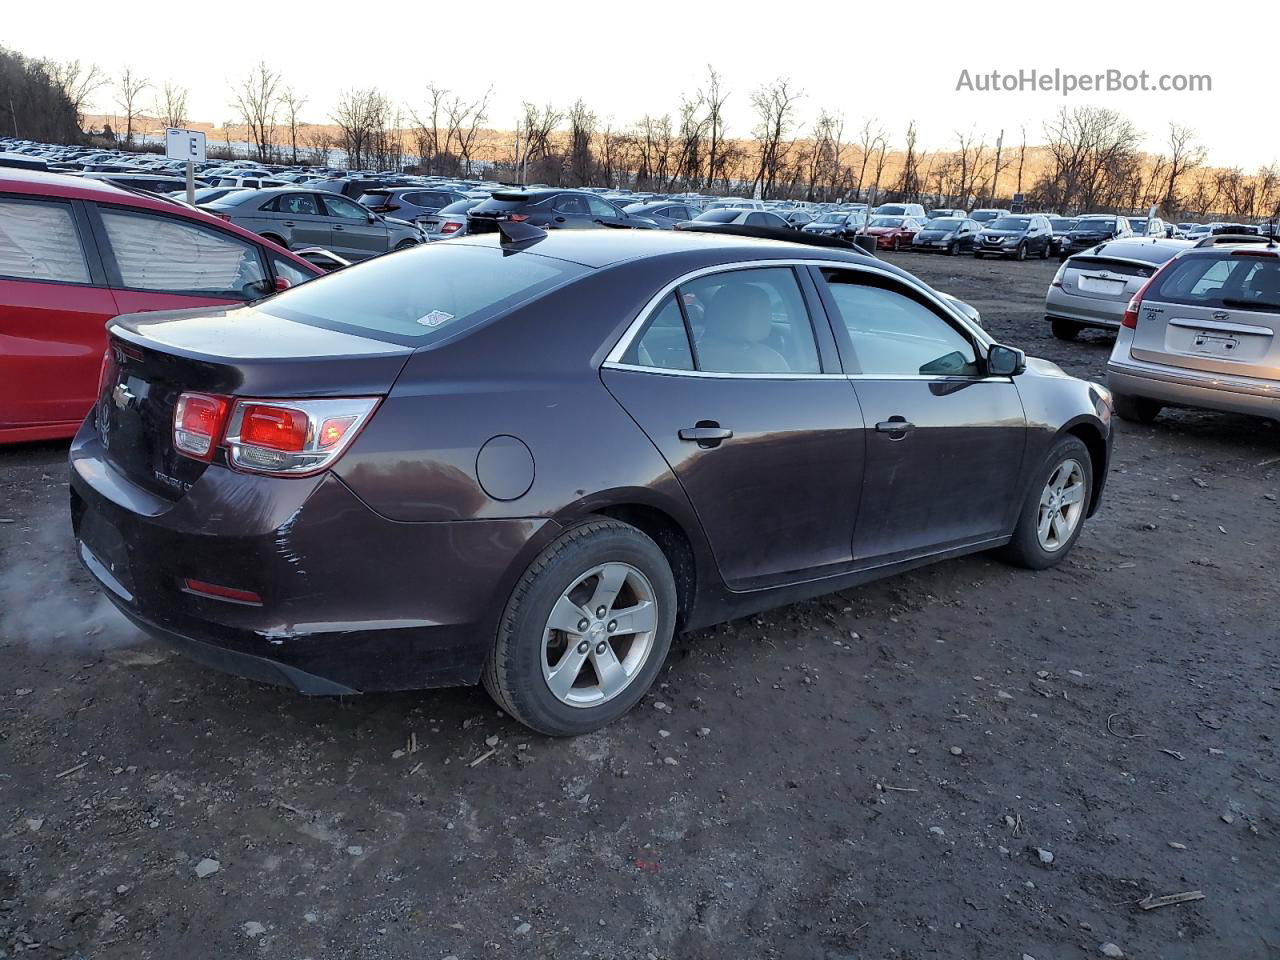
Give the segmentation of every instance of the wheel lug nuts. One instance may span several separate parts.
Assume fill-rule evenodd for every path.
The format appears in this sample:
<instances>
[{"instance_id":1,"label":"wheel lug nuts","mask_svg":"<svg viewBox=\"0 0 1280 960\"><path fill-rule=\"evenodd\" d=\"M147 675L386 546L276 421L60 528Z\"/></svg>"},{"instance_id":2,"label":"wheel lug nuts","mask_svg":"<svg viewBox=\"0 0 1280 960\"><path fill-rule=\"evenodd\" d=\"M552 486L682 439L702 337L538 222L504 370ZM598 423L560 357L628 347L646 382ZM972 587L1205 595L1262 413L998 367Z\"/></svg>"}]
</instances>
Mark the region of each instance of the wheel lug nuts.
<instances>
[{"instance_id":1,"label":"wheel lug nuts","mask_svg":"<svg viewBox=\"0 0 1280 960\"><path fill-rule=\"evenodd\" d=\"M596 614L597 618L603 618L608 610L603 606L597 607Z\"/></svg>"},{"instance_id":2,"label":"wheel lug nuts","mask_svg":"<svg viewBox=\"0 0 1280 960\"><path fill-rule=\"evenodd\" d=\"M585 631L589 626L589 621L585 618L578 621L578 627L579 631Z\"/></svg>"},{"instance_id":3,"label":"wheel lug nuts","mask_svg":"<svg viewBox=\"0 0 1280 960\"><path fill-rule=\"evenodd\" d=\"M618 625L616 620L608 622L607 628L608 632L612 633L616 631Z\"/></svg>"},{"instance_id":4,"label":"wheel lug nuts","mask_svg":"<svg viewBox=\"0 0 1280 960\"><path fill-rule=\"evenodd\" d=\"M585 655L588 651L590 647L589 643L584 640L578 645L577 652L580 654Z\"/></svg>"},{"instance_id":5,"label":"wheel lug nuts","mask_svg":"<svg viewBox=\"0 0 1280 960\"><path fill-rule=\"evenodd\" d=\"M603 641L596 645L595 651L597 655L604 655L607 645Z\"/></svg>"}]
</instances>

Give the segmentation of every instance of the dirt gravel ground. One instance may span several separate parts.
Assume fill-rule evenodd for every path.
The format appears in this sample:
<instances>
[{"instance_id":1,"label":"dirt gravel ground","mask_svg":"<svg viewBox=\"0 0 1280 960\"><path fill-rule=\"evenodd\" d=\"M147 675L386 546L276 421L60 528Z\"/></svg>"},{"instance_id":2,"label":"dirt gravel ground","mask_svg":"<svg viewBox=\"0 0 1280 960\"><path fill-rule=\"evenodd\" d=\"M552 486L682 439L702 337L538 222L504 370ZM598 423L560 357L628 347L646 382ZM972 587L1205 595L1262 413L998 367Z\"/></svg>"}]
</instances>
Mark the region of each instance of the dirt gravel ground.
<instances>
[{"instance_id":1,"label":"dirt gravel ground","mask_svg":"<svg viewBox=\"0 0 1280 960\"><path fill-rule=\"evenodd\" d=\"M1064 567L1032 574L979 555L681 638L658 685L634 713L606 731L571 741L538 738L499 714L479 689L318 701L213 673L119 629L71 558L62 446L45 444L0 454L0 957L545 958L1066 958L1100 956L1105 943L1134 958L1272 958L1280 956L1280 671L1279 666L1280 428L1247 418L1179 411L1147 428L1121 424L1106 502ZM1101 378L1110 340L1095 333L1069 344L1050 339L1039 310L1055 262L997 263L904 254L894 260L979 307L992 334L1087 377ZM1204 899L1147 911L1137 901L1195 889Z\"/></svg>"}]
</instances>

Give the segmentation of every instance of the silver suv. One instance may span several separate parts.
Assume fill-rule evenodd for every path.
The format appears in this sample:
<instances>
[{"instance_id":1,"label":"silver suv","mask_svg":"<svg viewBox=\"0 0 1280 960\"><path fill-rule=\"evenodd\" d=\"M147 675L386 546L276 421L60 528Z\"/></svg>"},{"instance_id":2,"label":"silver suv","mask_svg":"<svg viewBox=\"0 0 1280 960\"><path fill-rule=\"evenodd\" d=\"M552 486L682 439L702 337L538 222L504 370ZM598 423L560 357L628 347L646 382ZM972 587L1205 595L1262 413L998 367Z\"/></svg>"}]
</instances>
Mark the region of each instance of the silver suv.
<instances>
[{"instance_id":1,"label":"silver suv","mask_svg":"<svg viewBox=\"0 0 1280 960\"><path fill-rule=\"evenodd\" d=\"M259 234L289 249L320 247L331 251L350 261L362 260L379 254L424 242L426 238L421 228L415 224L378 214L341 194L296 187L251 191L237 191L202 207L208 212Z\"/></svg>"},{"instance_id":2,"label":"silver suv","mask_svg":"<svg viewBox=\"0 0 1280 960\"><path fill-rule=\"evenodd\" d=\"M1164 264L1128 304L1108 365L1108 379L1119 417L1149 424L1166 405L1194 407L1280 419L1280 245L1255 237L1216 236L1208 238Z\"/></svg>"}]
</instances>

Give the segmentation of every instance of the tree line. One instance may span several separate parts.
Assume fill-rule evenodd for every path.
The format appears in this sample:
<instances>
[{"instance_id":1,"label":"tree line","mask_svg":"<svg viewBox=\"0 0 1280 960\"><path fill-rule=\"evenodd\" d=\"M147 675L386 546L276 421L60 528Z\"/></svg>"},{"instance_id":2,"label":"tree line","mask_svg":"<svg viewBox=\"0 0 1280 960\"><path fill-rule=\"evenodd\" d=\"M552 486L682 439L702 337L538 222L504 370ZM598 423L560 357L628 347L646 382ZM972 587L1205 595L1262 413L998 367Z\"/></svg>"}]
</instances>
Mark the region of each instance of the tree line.
<instances>
[{"instance_id":1,"label":"tree line","mask_svg":"<svg viewBox=\"0 0 1280 960\"><path fill-rule=\"evenodd\" d=\"M473 96L429 82L421 99L405 104L374 86L344 91L323 124L303 120L308 101L264 61L230 85L228 105L244 135L246 154L259 161L328 165L340 149L349 168L400 169L451 176L490 176L510 182L616 187L666 192L686 190L820 201L877 198L961 207L1006 204L1018 194L1029 207L1067 212L1144 210L1156 203L1164 215L1271 217L1280 209L1280 171L1272 164L1250 173L1237 168L1206 168L1206 151L1190 127L1172 122L1158 151L1143 151L1144 133L1116 110L1093 106L1063 107L1028 138L1026 126L992 137L970 130L955 130L946 148L922 149L916 123L908 120L896 137L875 117L850 125L839 110L820 106L811 122L802 121L807 95L782 76L747 93L750 127L731 131L725 110L733 95L711 65L701 83L670 112L644 114L636 123L619 124L579 98L568 106L522 102L514 131L501 133L491 128L493 87ZM169 127L187 123L187 90L177 83L157 83L128 65L115 77L78 61L36 61L0 50L1 90L14 89L10 112L22 136L57 141L76 139L89 99L107 87L122 120L113 136L130 147L146 115Z\"/></svg>"}]
</instances>

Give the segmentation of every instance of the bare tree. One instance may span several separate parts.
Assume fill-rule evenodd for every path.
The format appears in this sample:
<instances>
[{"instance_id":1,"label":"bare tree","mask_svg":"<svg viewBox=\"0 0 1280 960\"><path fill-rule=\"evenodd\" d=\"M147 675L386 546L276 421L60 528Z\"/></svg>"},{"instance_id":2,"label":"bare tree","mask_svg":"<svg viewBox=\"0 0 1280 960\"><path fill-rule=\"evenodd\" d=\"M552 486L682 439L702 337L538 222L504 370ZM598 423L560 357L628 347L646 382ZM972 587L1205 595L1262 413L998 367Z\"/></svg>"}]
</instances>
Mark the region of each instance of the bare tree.
<instances>
[{"instance_id":1,"label":"bare tree","mask_svg":"<svg viewBox=\"0 0 1280 960\"><path fill-rule=\"evenodd\" d=\"M86 109L94 93L110 82L106 73L96 64L83 64L77 59L62 61L45 60L43 65L50 78L60 89L75 111L77 124L83 127Z\"/></svg>"},{"instance_id":2,"label":"bare tree","mask_svg":"<svg viewBox=\"0 0 1280 960\"><path fill-rule=\"evenodd\" d=\"M855 195L861 196L863 191L868 163L876 151L885 142L885 131L874 118L864 122L859 134L858 145L861 161L859 173L855 189Z\"/></svg>"},{"instance_id":3,"label":"bare tree","mask_svg":"<svg viewBox=\"0 0 1280 960\"><path fill-rule=\"evenodd\" d=\"M902 171L897 186L897 191L903 200L915 200L919 198L922 187L919 168L919 157L917 153L917 129L914 121L910 121L906 133L906 147Z\"/></svg>"},{"instance_id":4,"label":"bare tree","mask_svg":"<svg viewBox=\"0 0 1280 960\"><path fill-rule=\"evenodd\" d=\"M347 156L348 168L359 169L372 165L387 167L399 164L402 152L400 132L393 120L391 101L375 87L361 90L346 91L341 95L333 117L340 131L339 141Z\"/></svg>"},{"instance_id":5,"label":"bare tree","mask_svg":"<svg viewBox=\"0 0 1280 960\"><path fill-rule=\"evenodd\" d=\"M794 114L802 93L791 88L788 79L780 78L754 91L751 98L756 117L755 137L759 143L759 162L753 184L753 193L758 192L764 199L769 197L788 158L789 144L785 142L794 124Z\"/></svg>"},{"instance_id":6,"label":"bare tree","mask_svg":"<svg viewBox=\"0 0 1280 960\"><path fill-rule=\"evenodd\" d=\"M479 100L468 102L457 96L453 97L445 107L447 126L445 148L445 154L451 154L452 146L456 141L456 164L464 175L470 175L474 150L480 130L488 117L487 112L493 91L491 86Z\"/></svg>"},{"instance_id":7,"label":"bare tree","mask_svg":"<svg viewBox=\"0 0 1280 960\"><path fill-rule=\"evenodd\" d=\"M307 130L304 135L304 140L308 150L308 158L310 165L321 167L328 166L335 140L324 126L316 125Z\"/></svg>"},{"instance_id":8,"label":"bare tree","mask_svg":"<svg viewBox=\"0 0 1280 960\"><path fill-rule=\"evenodd\" d=\"M1169 126L1168 146L1169 150L1169 162L1165 189L1161 206L1166 215L1171 215L1181 209L1180 184L1185 176L1202 165L1206 156L1205 148L1197 142L1194 132L1190 127L1171 122Z\"/></svg>"},{"instance_id":9,"label":"bare tree","mask_svg":"<svg viewBox=\"0 0 1280 960\"><path fill-rule=\"evenodd\" d=\"M428 100L421 113L410 107L409 114L413 124L413 136L419 160L419 173L438 173L438 166L443 153L441 139L442 121L449 91L430 82L427 87Z\"/></svg>"},{"instance_id":10,"label":"bare tree","mask_svg":"<svg viewBox=\"0 0 1280 960\"><path fill-rule=\"evenodd\" d=\"M158 120L166 127L184 127L187 122L187 102L188 92L186 88L170 81L166 81L156 97L154 108Z\"/></svg>"},{"instance_id":11,"label":"bare tree","mask_svg":"<svg viewBox=\"0 0 1280 960\"><path fill-rule=\"evenodd\" d=\"M307 98L298 94L292 87L288 87L279 95L279 103L284 115L284 121L288 125L291 154L291 163L297 164L299 154L298 147L299 139L300 115L302 109L307 102Z\"/></svg>"},{"instance_id":12,"label":"bare tree","mask_svg":"<svg viewBox=\"0 0 1280 960\"><path fill-rule=\"evenodd\" d=\"M638 187L650 189L665 189L670 180L670 165L675 143L670 114L665 114L658 118L647 114L642 119L636 134L637 148L636 182Z\"/></svg>"},{"instance_id":13,"label":"bare tree","mask_svg":"<svg viewBox=\"0 0 1280 960\"><path fill-rule=\"evenodd\" d=\"M1051 159L1051 168L1036 186L1037 199L1044 205L1089 210L1122 202L1132 178L1140 136L1133 124L1115 111L1106 108L1082 106L1074 108L1061 108L1056 116L1045 124L1046 145Z\"/></svg>"},{"instance_id":14,"label":"bare tree","mask_svg":"<svg viewBox=\"0 0 1280 960\"><path fill-rule=\"evenodd\" d=\"M1020 131L1021 137L1018 155L1017 172L1016 193L1023 194L1023 182L1027 148L1026 133L1025 125L1020 125Z\"/></svg>"},{"instance_id":15,"label":"bare tree","mask_svg":"<svg viewBox=\"0 0 1280 960\"><path fill-rule=\"evenodd\" d=\"M708 64L708 80L706 88L699 92L699 98L706 107L707 112L704 124L706 136L706 184L709 189L718 180L723 180L728 184L724 172L726 160L726 128L724 114L724 107L729 95L722 87L720 75Z\"/></svg>"},{"instance_id":16,"label":"bare tree","mask_svg":"<svg viewBox=\"0 0 1280 960\"><path fill-rule=\"evenodd\" d=\"M515 158L515 167L523 183L531 166L534 170L536 178L539 173L549 168L553 152L552 134L563 118L562 114L550 104L540 107L527 101L522 104L523 115L519 125L523 132L523 140Z\"/></svg>"},{"instance_id":17,"label":"bare tree","mask_svg":"<svg viewBox=\"0 0 1280 960\"><path fill-rule=\"evenodd\" d=\"M266 162L272 158L280 97L281 75L269 67L264 61L260 61L233 89L233 99L231 105L237 110L246 130L246 138L259 161Z\"/></svg>"},{"instance_id":18,"label":"bare tree","mask_svg":"<svg viewBox=\"0 0 1280 960\"><path fill-rule=\"evenodd\" d=\"M142 93L150 86L150 81L136 72L131 66L125 66L116 84L116 102L125 115L126 135L125 144L131 147L133 143L134 122L137 117Z\"/></svg>"},{"instance_id":19,"label":"bare tree","mask_svg":"<svg viewBox=\"0 0 1280 960\"><path fill-rule=\"evenodd\" d=\"M568 111L569 133L568 156L568 172L573 186L593 186L595 178L595 160L592 148L592 143L596 128L596 116L585 104L582 100L578 99Z\"/></svg>"}]
</instances>

